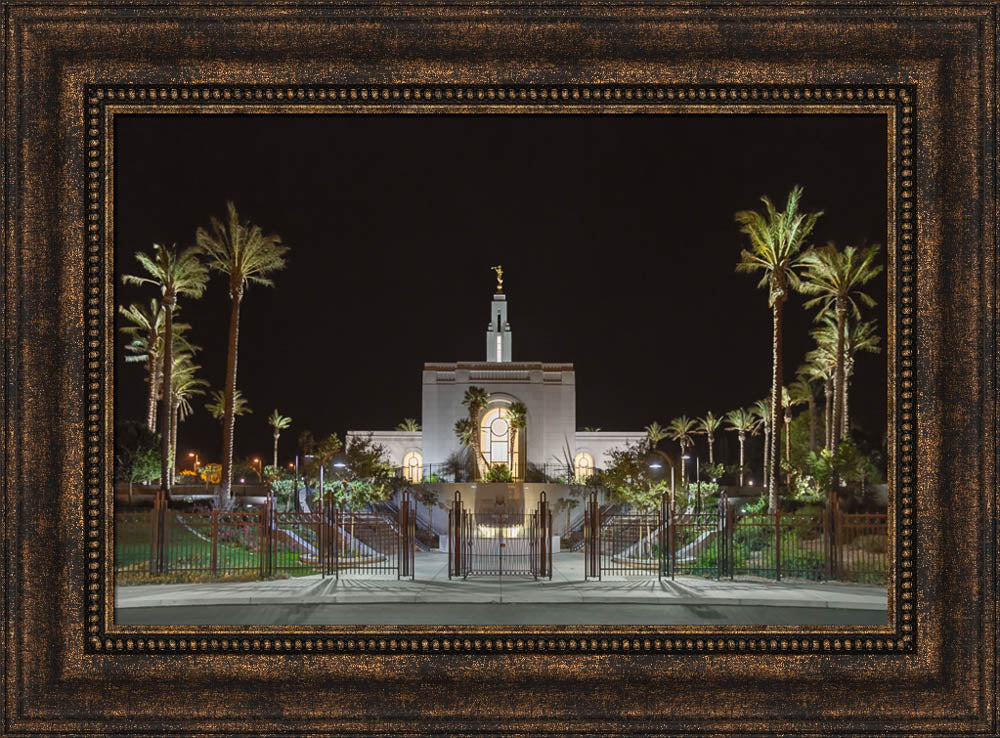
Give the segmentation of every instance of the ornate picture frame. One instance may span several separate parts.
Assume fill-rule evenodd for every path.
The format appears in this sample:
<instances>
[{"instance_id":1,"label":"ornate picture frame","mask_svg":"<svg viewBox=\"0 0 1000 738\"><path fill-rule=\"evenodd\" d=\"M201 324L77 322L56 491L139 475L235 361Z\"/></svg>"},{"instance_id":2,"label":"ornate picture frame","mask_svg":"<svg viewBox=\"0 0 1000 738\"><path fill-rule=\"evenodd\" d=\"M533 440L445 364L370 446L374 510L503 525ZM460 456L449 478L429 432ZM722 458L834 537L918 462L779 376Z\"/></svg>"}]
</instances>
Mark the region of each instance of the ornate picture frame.
<instances>
[{"instance_id":1,"label":"ornate picture frame","mask_svg":"<svg viewBox=\"0 0 1000 738\"><path fill-rule=\"evenodd\" d=\"M436 5L370 4L213 6L5 5L5 382L4 568L5 670L4 731L11 734L66 732L342 733L867 732L993 733L997 732L996 159L997 4L876 6L748 6L529 4L511 6L474 2ZM671 114L691 112L779 114L783 111L886 115L889 157L889 505L889 626L253 626L116 626L111 562L112 322L114 118L135 113L436 113Z\"/></svg>"}]
</instances>

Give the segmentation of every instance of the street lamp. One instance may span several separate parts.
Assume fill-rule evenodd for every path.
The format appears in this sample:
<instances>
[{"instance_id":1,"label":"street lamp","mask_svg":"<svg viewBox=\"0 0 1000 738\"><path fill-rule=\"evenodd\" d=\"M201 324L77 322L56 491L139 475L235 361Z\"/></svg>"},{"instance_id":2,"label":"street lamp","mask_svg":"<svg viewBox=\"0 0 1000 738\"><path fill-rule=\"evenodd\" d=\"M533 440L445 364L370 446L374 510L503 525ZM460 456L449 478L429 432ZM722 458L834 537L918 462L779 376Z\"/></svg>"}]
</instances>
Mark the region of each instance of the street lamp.
<instances>
[{"instance_id":1,"label":"street lamp","mask_svg":"<svg viewBox=\"0 0 1000 738\"><path fill-rule=\"evenodd\" d=\"M188 457L193 459L193 465L192 470L197 474L198 467L200 466L200 458L198 452L192 451L188 453Z\"/></svg>"},{"instance_id":2,"label":"street lamp","mask_svg":"<svg viewBox=\"0 0 1000 738\"><path fill-rule=\"evenodd\" d=\"M253 463L256 467L256 472L258 476L258 481L262 481L262 475L261 462L260 458L255 457L253 460Z\"/></svg>"}]
</instances>

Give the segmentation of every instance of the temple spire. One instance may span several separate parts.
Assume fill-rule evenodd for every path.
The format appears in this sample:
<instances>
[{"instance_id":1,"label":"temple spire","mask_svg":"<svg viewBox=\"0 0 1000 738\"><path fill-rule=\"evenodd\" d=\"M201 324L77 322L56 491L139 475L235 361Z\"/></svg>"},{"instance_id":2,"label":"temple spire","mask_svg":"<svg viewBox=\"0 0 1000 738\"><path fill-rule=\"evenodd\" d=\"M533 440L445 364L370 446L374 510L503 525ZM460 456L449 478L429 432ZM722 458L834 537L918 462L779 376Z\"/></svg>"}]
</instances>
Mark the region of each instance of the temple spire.
<instances>
[{"instance_id":1,"label":"temple spire","mask_svg":"<svg viewBox=\"0 0 1000 738\"><path fill-rule=\"evenodd\" d=\"M507 320L507 308L506 297L503 293L502 265L491 267L496 272L497 280L496 292L492 300L490 321L487 332L487 362L511 362L511 335L510 326Z\"/></svg>"}]
</instances>

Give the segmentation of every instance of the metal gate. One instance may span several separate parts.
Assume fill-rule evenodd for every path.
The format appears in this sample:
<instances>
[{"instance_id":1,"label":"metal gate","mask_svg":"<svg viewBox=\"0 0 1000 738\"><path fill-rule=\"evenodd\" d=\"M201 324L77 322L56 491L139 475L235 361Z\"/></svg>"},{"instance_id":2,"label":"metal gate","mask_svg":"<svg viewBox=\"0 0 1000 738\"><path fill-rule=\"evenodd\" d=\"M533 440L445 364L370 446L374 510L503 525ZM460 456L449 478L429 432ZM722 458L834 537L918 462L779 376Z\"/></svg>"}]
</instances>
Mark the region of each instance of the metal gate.
<instances>
[{"instance_id":1,"label":"metal gate","mask_svg":"<svg viewBox=\"0 0 1000 738\"><path fill-rule=\"evenodd\" d=\"M499 509L495 512L473 513L464 508L460 494L457 490L449 517L449 549L448 578L475 576L530 576L536 578L552 578L552 519L543 491L536 509L529 514Z\"/></svg>"},{"instance_id":2,"label":"metal gate","mask_svg":"<svg viewBox=\"0 0 1000 738\"><path fill-rule=\"evenodd\" d=\"M415 524L415 511L410 493L406 491L402 496L398 515L395 519L379 512L349 510L339 505L323 512L326 524L323 528L323 576L359 575L394 575L398 578L414 578Z\"/></svg>"},{"instance_id":3,"label":"metal gate","mask_svg":"<svg viewBox=\"0 0 1000 738\"><path fill-rule=\"evenodd\" d=\"M669 545L669 495L664 495L659 510L649 510L637 513L615 513L601 515L595 491L588 500L584 512L584 538L585 578L601 579L604 575L623 576L663 576L667 561L665 555Z\"/></svg>"}]
</instances>

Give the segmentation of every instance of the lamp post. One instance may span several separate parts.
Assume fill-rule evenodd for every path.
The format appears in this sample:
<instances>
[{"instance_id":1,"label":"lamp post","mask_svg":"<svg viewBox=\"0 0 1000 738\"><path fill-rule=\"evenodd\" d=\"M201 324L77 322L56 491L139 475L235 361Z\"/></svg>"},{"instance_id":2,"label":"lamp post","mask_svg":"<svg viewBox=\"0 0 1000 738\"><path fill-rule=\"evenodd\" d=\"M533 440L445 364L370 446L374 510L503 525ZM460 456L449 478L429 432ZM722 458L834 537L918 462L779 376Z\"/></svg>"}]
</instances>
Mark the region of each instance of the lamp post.
<instances>
[{"instance_id":1,"label":"lamp post","mask_svg":"<svg viewBox=\"0 0 1000 738\"><path fill-rule=\"evenodd\" d=\"M256 468L256 472L258 477L258 482L262 481L262 473L261 462L260 458L255 457L253 460L253 463Z\"/></svg>"},{"instance_id":2,"label":"lamp post","mask_svg":"<svg viewBox=\"0 0 1000 738\"><path fill-rule=\"evenodd\" d=\"M200 465L200 459L199 455L196 451L188 452L188 457L193 459L193 465L192 470L197 476L198 468Z\"/></svg>"}]
</instances>

